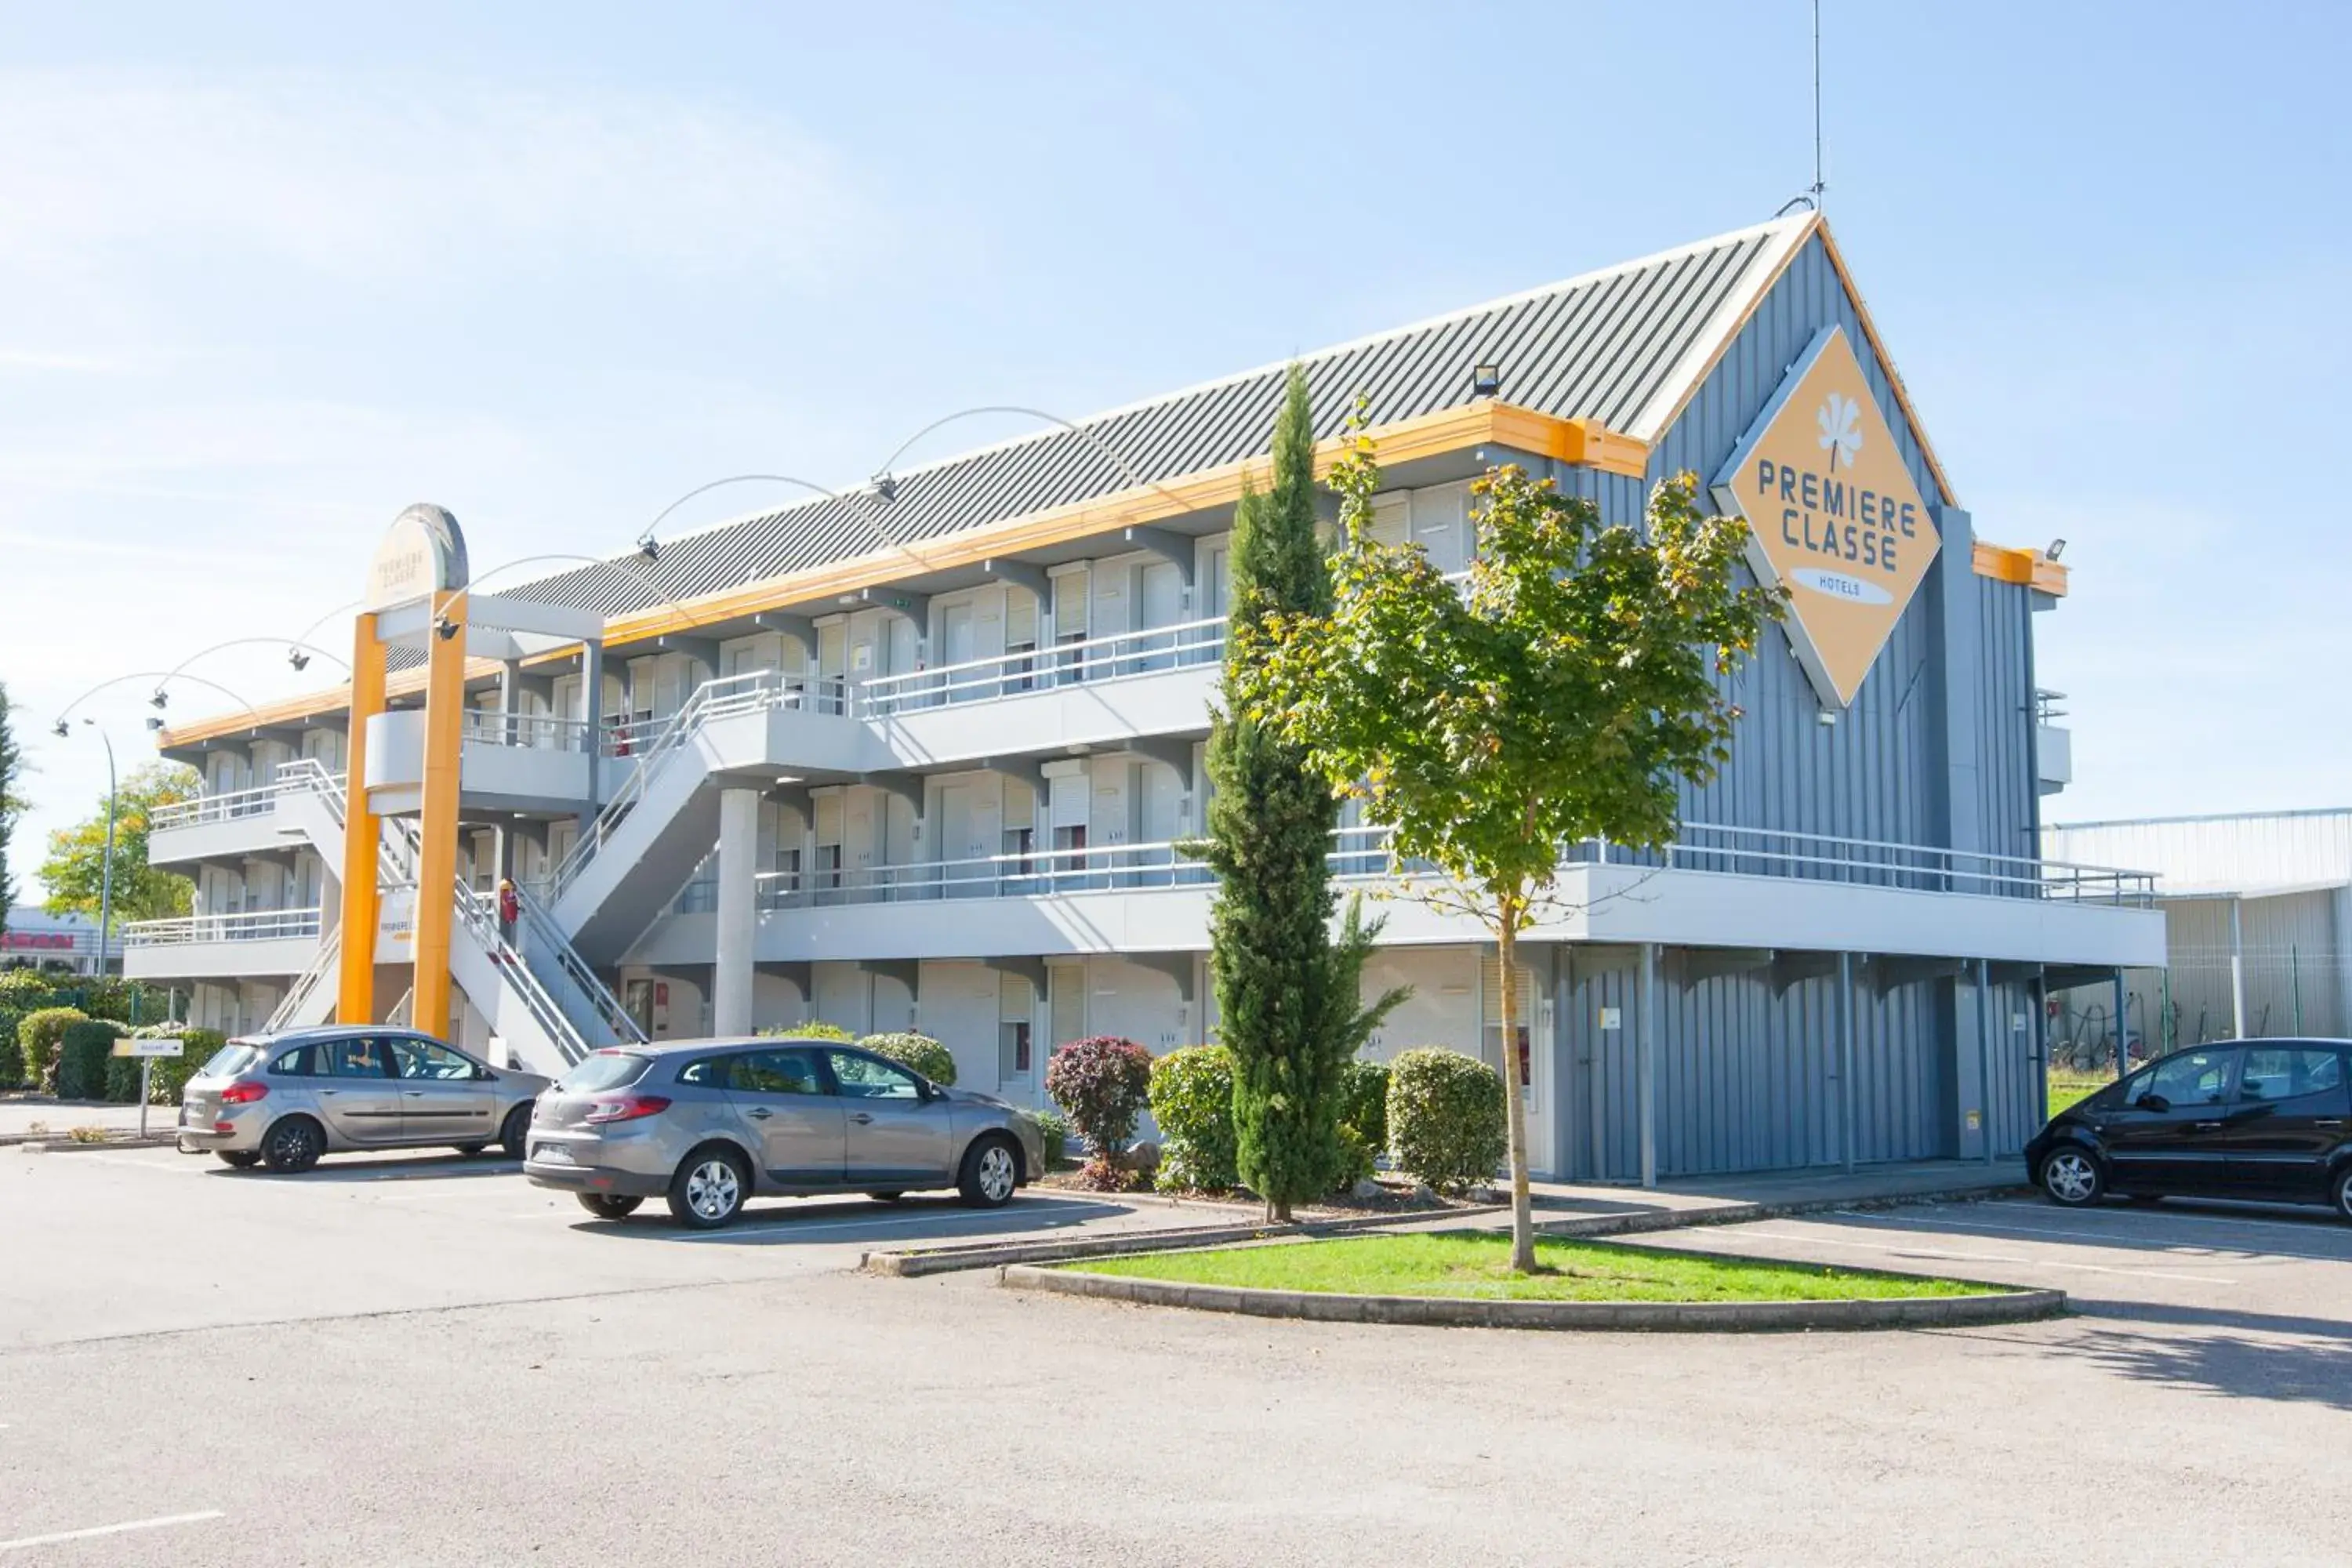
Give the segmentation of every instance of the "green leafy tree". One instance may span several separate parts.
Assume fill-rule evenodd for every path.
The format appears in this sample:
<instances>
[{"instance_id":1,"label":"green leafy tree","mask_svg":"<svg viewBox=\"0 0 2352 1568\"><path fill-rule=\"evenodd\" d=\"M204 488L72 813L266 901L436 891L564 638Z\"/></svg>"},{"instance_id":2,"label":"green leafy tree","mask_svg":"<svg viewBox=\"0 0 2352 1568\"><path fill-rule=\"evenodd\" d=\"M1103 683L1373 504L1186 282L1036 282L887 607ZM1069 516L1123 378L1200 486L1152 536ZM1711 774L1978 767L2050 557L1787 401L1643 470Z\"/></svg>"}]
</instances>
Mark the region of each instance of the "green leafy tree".
<instances>
[{"instance_id":1,"label":"green leafy tree","mask_svg":"<svg viewBox=\"0 0 2352 1568\"><path fill-rule=\"evenodd\" d=\"M0 927L4 927L15 900L16 885L11 861L14 827L26 805L19 786L25 765L14 730L14 715L5 683L0 683Z\"/></svg>"},{"instance_id":2,"label":"green leafy tree","mask_svg":"<svg viewBox=\"0 0 2352 1568\"><path fill-rule=\"evenodd\" d=\"M194 769L178 764L158 763L142 765L120 781L118 788L111 908L116 921L167 918L190 912L194 884L186 878L151 867L148 862L150 817L157 808L194 797L200 779ZM92 818L52 833L40 875L48 890L47 908L51 913L81 912L97 919L100 911L106 858L107 807L102 797Z\"/></svg>"},{"instance_id":3,"label":"green leafy tree","mask_svg":"<svg viewBox=\"0 0 2352 1568\"><path fill-rule=\"evenodd\" d=\"M1435 907L1475 917L1494 936L1501 962L1501 1036L1515 1057L1519 942L1530 925L1556 905L1556 876L1563 845L1600 837L1636 847L1662 847L1678 833L1678 785L1710 779L1725 760L1739 710L1727 697L1727 679L1784 605L1780 594L1741 582L1745 523L1700 510L1694 477L1680 475L1653 490L1643 528L1602 525L1596 507L1507 464L1476 480L1478 542L1465 586L1450 584L1417 546L1383 546L1370 532L1378 471L1359 409L1352 439L1335 468L1344 538L1332 563L1333 605L1236 628L1248 711L1301 752L1326 781L1363 799L1367 820L1390 826L1391 857L1433 866L1436 877L1407 879L1405 890ZM1502 1072L1514 1215L1514 1266L1534 1268L1524 1095L1516 1061Z\"/></svg>"},{"instance_id":4,"label":"green leafy tree","mask_svg":"<svg viewBox=\"0 0 2352 1568\"><path fill-rule=\"evenodd\" d=\"M1194 849L1220 876L1211 911L1212 968L1218 1000L1218 1039L1233 1052L1235 1167L1242 1180L1264 1199L1269 1219L1288 1220L1295 1203L1328 1193L1348 1158L1339 1136L1341 1068L1403 992L1361 1006L1361 968L1375 932L1352 904L1339 942L1330 933L1334 905L1327 858L1339 808L1332 783L1312 764L1306 749L1253 716L1242 697L1255 641L1229 637L1223 700L1214 715L1205 759L1213 791L1208 812L1209 837ZM1294 365L1274 437L1271 489L1263 494L1245 482L1231 542L1230 626L1238 630L1286 616L1321 617L1330 613L1330 578L1317 522L1311 413L1304 376Z\"/></svg>"}]
</instances>

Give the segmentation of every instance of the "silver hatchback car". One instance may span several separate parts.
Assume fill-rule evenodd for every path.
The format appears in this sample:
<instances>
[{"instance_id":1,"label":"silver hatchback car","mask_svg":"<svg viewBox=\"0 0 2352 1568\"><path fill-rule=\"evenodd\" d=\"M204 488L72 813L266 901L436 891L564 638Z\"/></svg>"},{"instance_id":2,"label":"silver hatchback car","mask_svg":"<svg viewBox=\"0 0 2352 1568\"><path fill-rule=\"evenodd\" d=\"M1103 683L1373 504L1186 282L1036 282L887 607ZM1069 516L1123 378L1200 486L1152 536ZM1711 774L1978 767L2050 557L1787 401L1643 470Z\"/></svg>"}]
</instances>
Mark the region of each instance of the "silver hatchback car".
<instances>
[{"instance_id":1,"label":"silver hatchback car","mask_svg":"<svg viewBox=\"0 0 2352 1568\"><path fill-rule=\"evenodd\" d=\"M511 1155L521 1155L535 1099L551 1084L544 1076L488 1066L460 1049L413 1031L381 1026L331 1026L234 1038L215 1054L185 1086L176 1142L182 1153L211 1153L238 1169L264 1163L276 1173L307 1171L326 1152L352 1150L447 1145L471 1154L496 1142Z\"/></svg>"},{"instance_id":2,"label":"silver hatchback car","mask_svg":"<svg viewBox=\"0 0 2352 1568\"><path fill-rule=\"evenodd\" d=\"M1031 1115L986 1094L939 1087L894 1061L829 1039L752 1038L610 1048L589 1056L540 1100L530 1131L524 1173L536 1184L574 1192L589 1213L609 1220L626 1216L648 1196L662 1195L681 1224L705 1229L730 1224L750 1196L861 1193L893 1200L908 1191L953 1187L973 1206L999 1206L1044 1169L1042 1131Z\"/></svg>"}]
</instances>

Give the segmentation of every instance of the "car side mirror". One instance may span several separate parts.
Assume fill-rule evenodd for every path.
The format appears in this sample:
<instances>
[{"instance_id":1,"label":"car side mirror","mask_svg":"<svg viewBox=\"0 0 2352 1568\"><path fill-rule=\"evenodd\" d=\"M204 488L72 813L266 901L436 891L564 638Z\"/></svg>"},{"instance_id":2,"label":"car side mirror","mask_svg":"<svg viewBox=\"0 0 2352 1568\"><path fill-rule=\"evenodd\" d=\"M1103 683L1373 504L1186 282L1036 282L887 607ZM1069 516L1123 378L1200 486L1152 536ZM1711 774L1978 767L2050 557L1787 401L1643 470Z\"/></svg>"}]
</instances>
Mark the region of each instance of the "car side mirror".
<instances>
[{"instance_id":1,"label":"car side mirror","mask_svg":"<svg viewBox=\"0 0 2352 1568\"><path fill-rule=\"evenodd\" d=\"M2138 1109L2158 1113L2168 1111L2171 1108L2170 1102L2163 1096L2151 1092L2142 1094L2135 1103Z\"/></svg>"}]
</instances>

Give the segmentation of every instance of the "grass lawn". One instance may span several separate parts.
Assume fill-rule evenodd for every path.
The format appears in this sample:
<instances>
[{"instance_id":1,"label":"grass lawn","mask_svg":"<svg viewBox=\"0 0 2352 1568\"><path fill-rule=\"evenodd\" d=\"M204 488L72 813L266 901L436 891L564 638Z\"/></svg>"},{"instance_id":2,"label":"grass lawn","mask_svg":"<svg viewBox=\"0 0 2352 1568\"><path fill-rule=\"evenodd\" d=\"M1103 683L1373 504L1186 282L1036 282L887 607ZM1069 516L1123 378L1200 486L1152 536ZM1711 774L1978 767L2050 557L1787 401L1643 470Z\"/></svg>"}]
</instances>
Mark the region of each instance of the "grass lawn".
<instances>
[{"instance_id":1,"label":"grass lawn","mask_svg":"<svg viewBox=\"0 0 2352 1568\"><path fill-rule=\"evenodd\" d=\"M2052 1070L2047 1079L2048 1116L2053 1117L2114 1081L2112 1074L2085 1074Z\"/></svg>"},{"instance_id":2,"label":"grass lawn","mask_svg":"<svg viewBox=\"0 0 2352 1568\"><path fill-rule=\"evenodd\" d=\"M1367 1237L1087 1260L1061 1266L1074 1270L1214 1285L1354 1294L1528 1300L1696 1302L1814 1300L1980 1294L1984 1288L1951 1280L1912 1279L1812 1265L1720 1261L1654 1249L1581 1241L1538 1239L1538 1273L1522 1277L1510 1272L1508 1237L1466 1232Z\"/></svg>"}]
</instances>

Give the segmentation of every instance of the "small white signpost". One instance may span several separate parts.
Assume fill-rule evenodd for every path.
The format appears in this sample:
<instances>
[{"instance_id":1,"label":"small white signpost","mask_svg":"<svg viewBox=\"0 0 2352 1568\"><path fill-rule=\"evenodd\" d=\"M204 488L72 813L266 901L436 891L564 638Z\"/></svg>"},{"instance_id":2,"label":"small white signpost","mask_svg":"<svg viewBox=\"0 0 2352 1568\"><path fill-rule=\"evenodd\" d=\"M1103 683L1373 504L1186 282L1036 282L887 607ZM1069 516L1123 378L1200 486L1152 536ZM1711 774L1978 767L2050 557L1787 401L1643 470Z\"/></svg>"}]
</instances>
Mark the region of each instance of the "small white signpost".
<instances>
[{"instance_id":1,"label":"small white signpost","mask_svg":"<svg viewBox=\"0 0 2352 1568\"><path fill-rule=\"evenodd\" d=\"M146 1136L152 1060L157 1058L176 1058L184 1055L184 1041L182 1037L127 1038L116 1041L112 1055L139 1058L141 1062L139 1134L142 1139Z\"/></svg>"}]
</instances>

